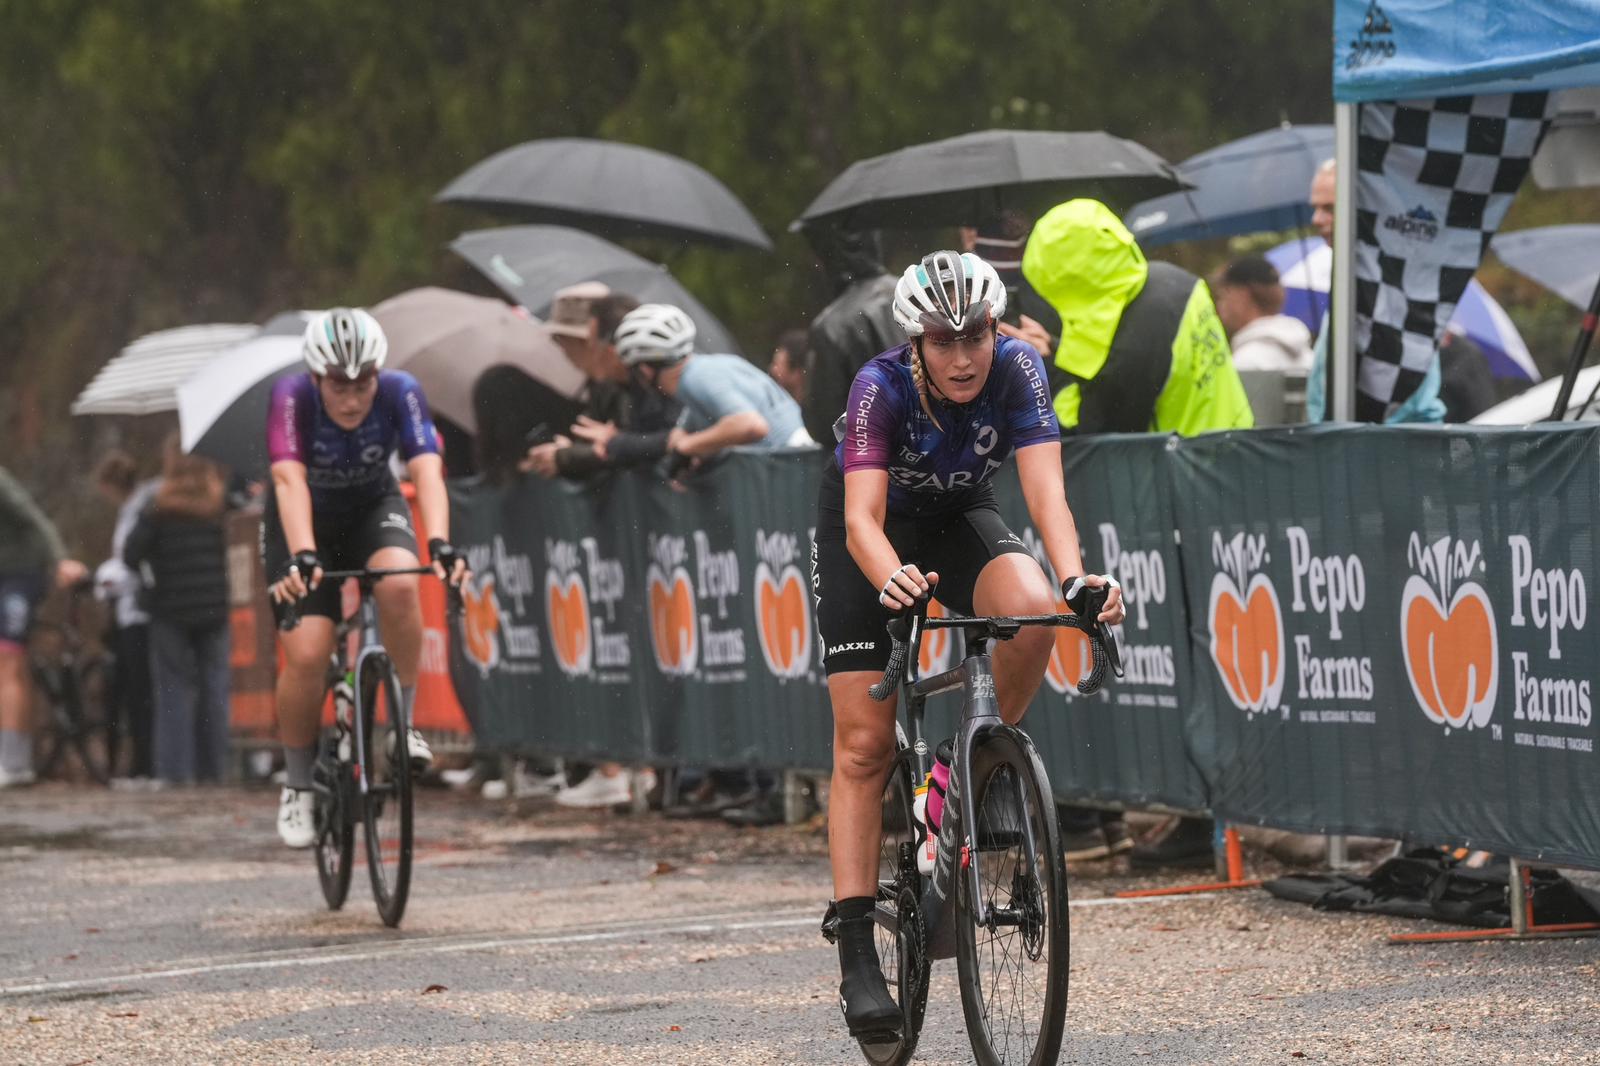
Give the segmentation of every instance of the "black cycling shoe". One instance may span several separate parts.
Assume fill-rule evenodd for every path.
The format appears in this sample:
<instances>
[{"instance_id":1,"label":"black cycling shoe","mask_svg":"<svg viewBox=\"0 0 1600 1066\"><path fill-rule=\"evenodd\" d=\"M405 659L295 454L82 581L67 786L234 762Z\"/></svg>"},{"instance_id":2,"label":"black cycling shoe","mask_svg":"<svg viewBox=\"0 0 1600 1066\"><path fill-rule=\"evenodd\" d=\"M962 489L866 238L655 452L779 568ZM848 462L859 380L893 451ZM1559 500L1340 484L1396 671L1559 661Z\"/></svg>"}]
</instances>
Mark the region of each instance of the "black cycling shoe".
<instances>
[{"instance_id":1,"label":"black cycling shoe","mask_svg":"<svg viewBox=\"0 0 1600 1066\"><path fill-rule=\"evenodd\" d=\"M889 1042L899 1039L903 1023L901 1010L889 994L885 979L880 970L860 968L845 976L840 985L840 1004L851 1038L868 1043Z\"/></svg>"}]
</instances>

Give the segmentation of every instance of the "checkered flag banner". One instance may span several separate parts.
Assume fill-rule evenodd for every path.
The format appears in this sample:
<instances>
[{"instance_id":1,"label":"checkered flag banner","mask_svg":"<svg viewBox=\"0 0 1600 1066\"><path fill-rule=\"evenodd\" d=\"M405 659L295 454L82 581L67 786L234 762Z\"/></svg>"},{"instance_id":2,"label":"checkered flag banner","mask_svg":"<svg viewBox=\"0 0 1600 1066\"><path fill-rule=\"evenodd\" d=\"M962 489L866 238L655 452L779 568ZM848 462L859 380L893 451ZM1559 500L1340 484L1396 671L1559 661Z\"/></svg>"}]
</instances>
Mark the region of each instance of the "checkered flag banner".
<instances>
[{"instance_id":1,"label":"checkered flag banner","mask_svg":"<svg viewBox=\"0 0 1600 1066\"><path fill-rule=\"evenodd\" d=\"M1417 389L1436 357L1440 337L1527 172L1550 119L1549 93L1532 92L1360 104L1355 258L1357 385L1356 420L1379 423Z\"/></svg>"}]
</instances>

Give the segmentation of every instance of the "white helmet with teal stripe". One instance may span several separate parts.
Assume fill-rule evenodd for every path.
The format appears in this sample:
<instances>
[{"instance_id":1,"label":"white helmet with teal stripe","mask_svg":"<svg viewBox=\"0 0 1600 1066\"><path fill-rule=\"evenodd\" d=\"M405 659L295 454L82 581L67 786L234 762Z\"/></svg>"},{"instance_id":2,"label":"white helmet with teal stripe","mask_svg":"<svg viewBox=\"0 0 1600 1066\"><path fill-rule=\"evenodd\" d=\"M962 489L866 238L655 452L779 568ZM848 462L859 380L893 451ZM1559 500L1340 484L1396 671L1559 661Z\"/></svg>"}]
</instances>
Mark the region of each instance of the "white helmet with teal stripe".
<instances>
[{"instance_id":1,"label":"white helmet with teal stripe","mask_svg":"<svg viewBox=\"0 0 1600 1066\"><path fill-rule=\"evenodd\" d=\"M908 267L897 283L893 300L894 318L909 337L919 337L929 330L959 334L997 322L1004 314L1007 302L1006 289L994 267L975 254L950 251L937 251Z\"/></svg>"},{"instance_id":2,"label":"white helmet with teal stripe","mask_svg":"<svg viewBox=\"0 0 1600 1066\"><path fill-rule=\"evenodd\" d=\"M380 324L366 310L339 307L326 311L314 317L306 328L303 339L303 358L311 373L321 378L335 371L353 382L366 368L381 369L384 364L388 348L386 336Z\"/></svg>"}]
</instances>

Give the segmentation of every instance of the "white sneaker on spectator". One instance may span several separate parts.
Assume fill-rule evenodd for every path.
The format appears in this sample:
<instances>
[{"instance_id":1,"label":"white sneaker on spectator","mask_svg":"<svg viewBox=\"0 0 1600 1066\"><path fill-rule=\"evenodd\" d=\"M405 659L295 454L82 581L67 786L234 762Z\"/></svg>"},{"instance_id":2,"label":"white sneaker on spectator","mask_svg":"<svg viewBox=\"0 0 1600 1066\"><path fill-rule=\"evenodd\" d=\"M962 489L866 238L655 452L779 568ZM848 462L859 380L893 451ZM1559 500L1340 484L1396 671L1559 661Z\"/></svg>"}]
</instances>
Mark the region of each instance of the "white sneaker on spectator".
<instances>
[{"instance_id":1,"label":"white sneaker on spectator","mask_svg":"<svg viewBox=\"0 0 1600 1066\"><path fill-rule=\"evenodd\" d=\"M467 788L473 783L477 773L476 767L471 766L460 768L442 770L439 775L441 780L453 790L457 790Z\"/></svg>"},{"instance_id":2,"label":"white sneaker on spectator","mask_svg":"<svg viewBox=\"0 0 1600 1066\"><path fill-rule=\"evenodd\" d=\"M25 786L34 784L37 780L35 772L31 769L17 771L10 771L0 770L0 789Z\"/></svg>"},{"instance_id":3,"label":"white sneaker on spectator","mask_svg":"<svg viewBox=\"0 0 1600 1066\"><path fill-rule=\"evenodd\" d=\"M578 785L562 789L556 796L556 802L560 805L577 808L601 808L629 804L632 800L629 771L624 770L609 777L597 771L593 772Z\"/></svg>"},{"instance_id":4,"label":"white sneaker on spectator","mask_svg":"<svg viewBox=\"0 0 1600 1066\"><path fill-rule=\"evenodd\" d=\"M524 763L519 761L514 772L512 784L512 793L519 798L535 798L555 795L567 788L565 773L561 769L547 775L530 772Z\"/></svg>"},{"instance_id":5,"label":"white sneaker on spectator","mask_svg":"<svg viewBox=\"0 0 1600 1066\"><path fill-rule=\"evenodd\" d=\"M294 789L285 787L280 794L280 804L277 821L278 833L284 844L292 848L308 848L315 842L315 834L313 808L314 795L311 789Z\"/></svg>"},{"instance_id":6,"label":"white sneaker on spectator","mask_svg":"<svg viewBox=\"0 0 1600 1066\"><path fill-rule=\"evenodd\" d=\"M506 799L509 794L507 782L502 778L496 778L484 782L480 791L481 798L487 801L498 801Z\"/></svg>"}]
</instances>

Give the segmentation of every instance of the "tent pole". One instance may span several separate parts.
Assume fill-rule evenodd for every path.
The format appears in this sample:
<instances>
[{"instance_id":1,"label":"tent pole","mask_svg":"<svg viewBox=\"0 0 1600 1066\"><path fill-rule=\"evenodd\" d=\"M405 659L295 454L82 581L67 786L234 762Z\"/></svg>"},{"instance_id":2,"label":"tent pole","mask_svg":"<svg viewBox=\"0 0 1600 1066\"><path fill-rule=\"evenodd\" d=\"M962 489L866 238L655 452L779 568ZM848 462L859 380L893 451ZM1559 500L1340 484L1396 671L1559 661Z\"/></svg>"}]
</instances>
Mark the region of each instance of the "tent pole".
<instances>
[{"instance_id":1,"label":"tent pole","mask_svg":"<svg viewBox=\"0 0 1600 1066\"><path fill-rule=\"evenodd\" d=\"M1564 420L1578 374L1584 363L1600 317L1600 281L1597 281L1588 309L1584 317L1566 368L1558 395L1550 417L1551 422Z\"/></svg>"},{"instance_id":2,"label":"tent pole","mask_svg":"<svg viewBox=\"0 0 1600 1066\"><path fill-rule=\"evenodd\" d=\"M1331 420L1350 421L1354 419L1356 374L1354 335L1355 311L1353 281L1356 195L1357 105L1339 102L1335 109L1335 138L1336 182L1334 221L1334 252L1332 265L1330 323L1333 331L1329 359L1331 380L1328 392Z\"/></svg>"}]
</instances>

